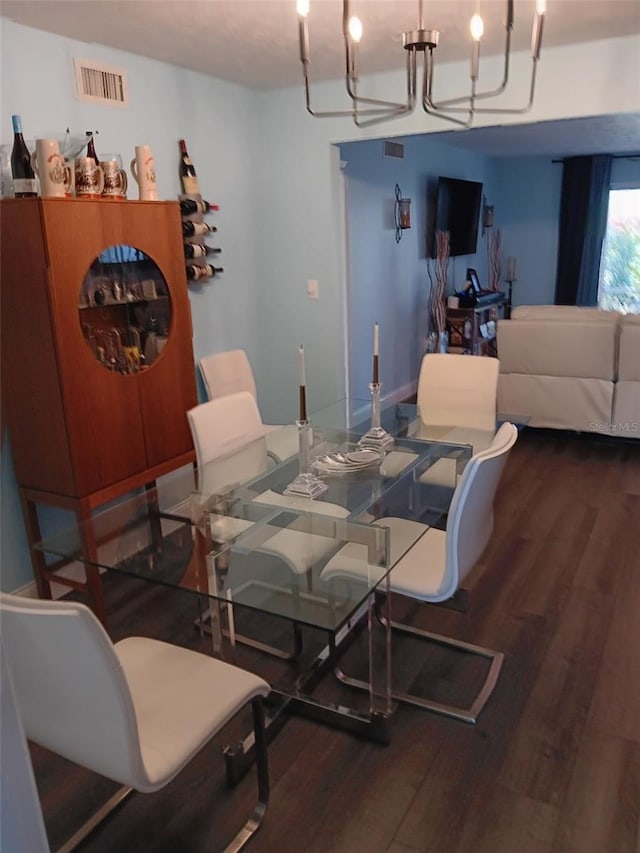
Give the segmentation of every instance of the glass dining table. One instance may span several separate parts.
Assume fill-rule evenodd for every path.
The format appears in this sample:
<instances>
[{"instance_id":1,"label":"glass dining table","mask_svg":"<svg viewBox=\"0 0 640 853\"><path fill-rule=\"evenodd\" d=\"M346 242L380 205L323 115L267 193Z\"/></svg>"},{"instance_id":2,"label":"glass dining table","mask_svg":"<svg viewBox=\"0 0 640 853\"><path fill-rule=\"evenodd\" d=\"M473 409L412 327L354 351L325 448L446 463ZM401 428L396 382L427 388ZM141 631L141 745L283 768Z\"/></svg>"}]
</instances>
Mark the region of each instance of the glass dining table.
<instances>
[{"instance_id":1,"label":"glass dining table","mask_svg":"<svg viewBox=\"0 0 640 853\"><path fill-rule=\"evenodd\" d=\"M385 515L419 521L424 531L443 522L447 507L426 476L440 461L447 461L459 475L474 451L470 443L415 437L416 409L403 403L382 408L382 423L393 442L377 453L360 443L370 424L367 415L342 419L339 403L313 414L313 434L306 457L312 474L325 489L316 499L287 492L302 468L300 454L274 465L262 438L206 465L203 470L183 469L87 520L97 547L92 563L102 569L193 593L206 614L214 654L259 672L268 661L268 679L273 688L268 705L267 730L274 734L291 713L299 713L385 743L390 741L392 712L389 572L416 540L391 537ZM350 700L351 690L337 698L317 695L319 685L357 638L365 648L361 661L369 695ZM49 562L82 562L86 532L76 525L43 539L38 546ZM324 579L323 568L346 545L351 559L363 563L357 578ZM252 737L225 751L229 780L236 780L252 759ZM314 637L307 652L307 633Z\"/></svg>"}]
</instances>

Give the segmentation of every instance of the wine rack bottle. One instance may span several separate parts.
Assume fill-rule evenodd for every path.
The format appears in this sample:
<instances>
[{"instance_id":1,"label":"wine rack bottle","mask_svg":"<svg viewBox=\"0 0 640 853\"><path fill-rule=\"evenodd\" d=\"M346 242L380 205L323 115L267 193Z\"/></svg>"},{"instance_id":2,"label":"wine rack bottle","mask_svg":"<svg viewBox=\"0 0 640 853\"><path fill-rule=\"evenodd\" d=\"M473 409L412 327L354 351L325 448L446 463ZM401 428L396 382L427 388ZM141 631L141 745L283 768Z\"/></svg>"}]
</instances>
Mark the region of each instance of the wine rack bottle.
<instances>
[{"instance_id":1,"label":"wine rack bottle","mask_svg":"<svg viewBox=\"0 0 640 853\"><path fill-rule=\"evenodd\" d=\"M182 231L184 237L200 236L217 231L217 227L208 225L207 223L202 222L182 221Z\"/></svg>"},{"instance_id":2,"label":"wine rack bottle","mask_svg":"<svg viewBox=\"0 0 640 853\"><path fill-rule=\"evenodd\" d=\"M209 264L198 265L196 264L187 264L186 269L187 278L194 281L201 280L207 278L211 278L218 274L223 272L223 268L217 268Z\"/></svg>"},{"instance_id":3,"label":"wine rack bottle","mask_svg":"<svg viewBox=\"0 0 640 853\"><path fill-rule=\"evenodd\" d=\"M208 245L200 243L185 243L184 248L185 258L201 258L213 254L220 253L222 249L208 246Z\"/></svg>"},{"instance_id":4,"label":"wine rack bottle","mask_svg":"<svg viewBox=\"0 0 640 853\"><path fill-rule=\"evenodd\" d=\"M94 138L94 131L86 131L85 135L88 139L87 147L86 156L94 160L97 166L99 164L98 156L95 149Z\"/></svg>"},{"instance_id":5,"label":"wine rack bottle","mask_svg":"<svg viewBox=\"0 0 640 853\"><path fill-rule=\"evenodd\" d=\"M196 171L187 151L185 140L181 139L179 145L181 154L180 171L180 175L183 188L184 194L189 195L199 195L200 191Z\"/></svg>"},{"instance_id":6,"label":"wine rack bottle","mask_svg":"<svg viewBox=\"0 0 640 853\"><path fill-rule=\"evenodd\" d=\"M11 155L11 165L14 187L15 198L33 197L37 196L35 174L31 165L30 154L23 137L21 119L19 115L13 115L12 120L14 135L14 140Z\"/></svg>"},{"instance_id":7,"label":"wine rack bottle","mask_svg":"<svg viewBox=\"0 0 640 853\"><path fill-rule=\"evenodd\" d=\"M190 199L183 199L179 202L182 215L186 216L197 213L206 213L210 211L215 211L219 210L219 206L208 202L209 201Z\"/></svg>"}]
</instances>

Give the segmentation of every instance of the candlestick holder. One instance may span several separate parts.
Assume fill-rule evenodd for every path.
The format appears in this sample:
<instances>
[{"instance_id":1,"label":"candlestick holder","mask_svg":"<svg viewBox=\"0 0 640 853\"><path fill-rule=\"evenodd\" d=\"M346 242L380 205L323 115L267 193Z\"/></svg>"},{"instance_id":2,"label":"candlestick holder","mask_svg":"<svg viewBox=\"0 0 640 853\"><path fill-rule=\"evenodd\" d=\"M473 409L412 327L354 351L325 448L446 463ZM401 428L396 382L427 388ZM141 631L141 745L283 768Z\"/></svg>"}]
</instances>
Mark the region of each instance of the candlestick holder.
<instances>
[{"instance_id":1,"label":"candlestick holder","mask_svg":"<svg viewBox=\"0 0 640 853\"><path fill-rule=\"evenodd\" d=\"M517 279L515 277L505 279L508 285L508 294L507 301L505 305L504 316L505 319L510 319L512 311L512 288L514 283Z\"/></svg>"},{"instance_id":2,"label":"candlestick holder","mask_svg":"<svg viewBox=\"0 0 640 853\"><path fill-rule=\"evenodd\" d=\"M394 444L396 440L380 426L380 397L381 383L377 382L373 382L369 384L372 399L371 422L371 426L367 433L361 438L358 444L362 446L367 446L376 447L381 449Z\"/></svg>"},{"instance_id":3,"label":"candlestick holder","mask_svg":"<svg viewBox=\"0 0 640 853\"><path fill-rule=\"evenodd\" d=\"M284 495L304 496L312 499L324 493L328 489L328 485L311 472L310 453L311 422L307 420L297 420L299 444L299 475L287 487L284 491Z\"/></svg>"}]
</instances>

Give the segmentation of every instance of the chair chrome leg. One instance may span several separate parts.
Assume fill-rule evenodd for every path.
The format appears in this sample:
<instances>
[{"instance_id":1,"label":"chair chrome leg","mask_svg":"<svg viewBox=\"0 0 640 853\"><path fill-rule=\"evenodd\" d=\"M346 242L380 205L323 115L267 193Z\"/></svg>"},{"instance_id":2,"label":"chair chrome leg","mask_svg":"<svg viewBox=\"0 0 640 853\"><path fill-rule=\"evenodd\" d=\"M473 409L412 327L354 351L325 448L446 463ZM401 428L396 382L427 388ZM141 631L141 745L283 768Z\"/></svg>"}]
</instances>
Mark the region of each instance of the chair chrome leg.
<instances>
[{"instance_id":1,"label":"chair chrome leg","mask_svg":"<svg viewBox=\"0 0 640 853\"><path fill-rule=\"evenodd\" d=\"M70 853L112 812L134 791L130 786L122 786L118 791L79 828L73 836L58 849L57 853Z\"/></svg>"},{"instance_id":2,"label":"chair chrome leg","mask_svg":"<svg viewBox=\"0 0 640 853\"><path fill-rule=\"evenodd\" d=\"M286 651L238 633L234 631L234 638L235 642L248 646L283 660L294 660L300 655L303 646L302 633L299 624L293 621L292 625L293 635L293 651ZM203 633L210 634L211 630L206 623L211 617L211 610L209 608L202 616L195 620L194 625ZM225 637L229 638L229 631L223 628L223 633Z\"/></svg>"},{"instance_id":3,"label":"chair chrome leg","mask_svg":"<svg viewBox=\"0 0 640 853\"><path fill-rule=\"evenodd\" d=\"M503 653L392 621L390 623L393 631L407 634L445 646L489 659L491 663L487 674L481 688L468 709L441 703L411 694L392 690L392 699L409 704L449 717L474 724L492 693L496 685L504 659ZM368 692L369 688L368 682L348 676L338 667L334 667L334 674L342 683ZM377 615L381 624L386 624L384 617Z\"/></svg>"},{"instance_id":4,"label":"chair chrome leg","mask_svg":"<svg viewBox=\"0 0 640 853\"><path fill-rule=\"evenodd\" d=\"M241 850L260 827L268 805L270 793L270 787L267 748L266 740L264 707L261 699L254 699L252 703L253 722L255 742L255 750L258 792L258 801L249 819L236 836L225 849L223 853L237 853Z\"/></svg>"}]
</instances>

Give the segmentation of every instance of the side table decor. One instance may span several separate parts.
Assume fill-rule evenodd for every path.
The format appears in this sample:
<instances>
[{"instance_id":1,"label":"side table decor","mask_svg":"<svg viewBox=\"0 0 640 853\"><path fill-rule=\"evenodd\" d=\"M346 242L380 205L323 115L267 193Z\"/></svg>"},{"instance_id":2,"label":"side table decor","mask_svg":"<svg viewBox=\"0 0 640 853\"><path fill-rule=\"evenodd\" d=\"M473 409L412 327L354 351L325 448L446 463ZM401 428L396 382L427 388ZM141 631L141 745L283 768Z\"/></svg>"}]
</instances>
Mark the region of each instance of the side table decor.
<instances>
[{"instance_id":1,"label":"side table decor","mask_svg":"<svg viewBox=\"0 0 640 853\"><path fill-rule=\"evenodd\" d=\"M450 248L450 236L448 231L437 231L435 236L436 244L436 255L433 272L429 261L427 265L427 271L430 282L429 306L433 330L429 336L428 351L444 353L448 352L448 335L446 329L446 317L445 294L447 283Z\"/></svg>"},{"instance_id":2,"label":"side table decor","mask_svg":"<svg viewBox=\"0 0 640 853\"><path fill-rule=\"evenodd\" d=\"M321 480L311 472L310 455L311 423L307 416L306 391L306 378L304 348L301 344L298 355L299 383L299 417L296 423L298 429L299 449L299 474L287 487L284 491L284 495L292 495L308 497L312 499L322 494L328 489L328 485Z\"/></svg>"},{"instance_id":3,"label":"side table decor","mask_svg":"<svg viewBox=\"0 0 640 853\"><path fill-rule=\"evenodd\" d=\"M373 366L372 382L369 385L372 400L371 423L371 427L359 442L360 446L367 447L383 448L395 444L394 438L381 427L380 418L380 398L381 384L379 380L379 326L376 322L374 329Z\"/></svg>"}]
</instances>

